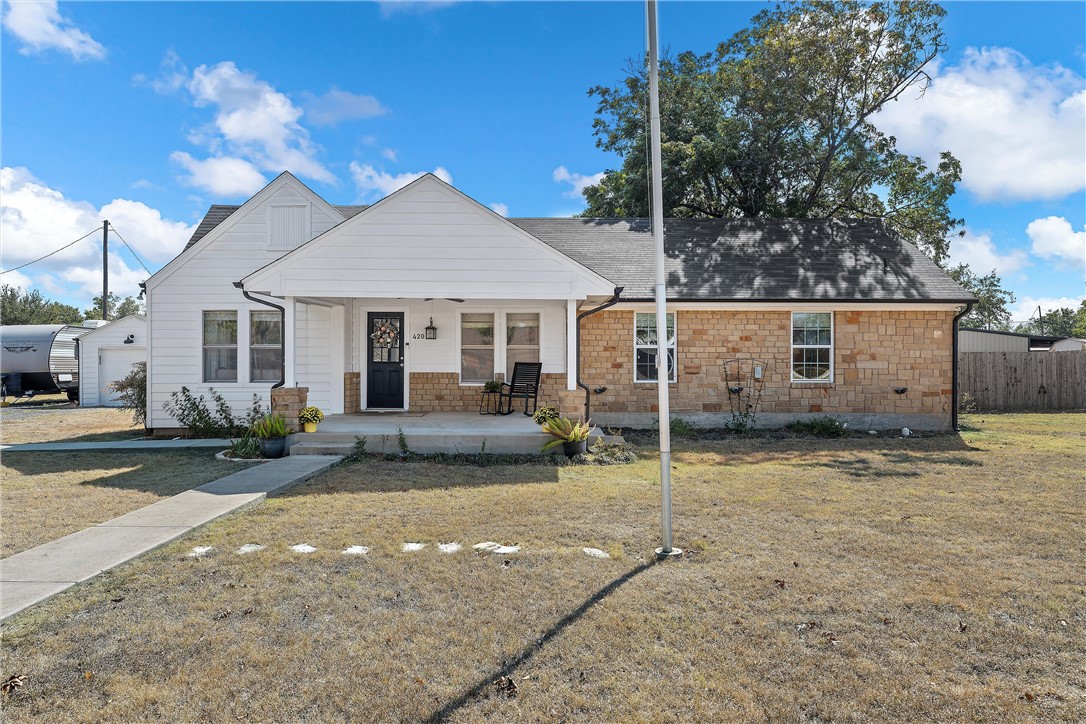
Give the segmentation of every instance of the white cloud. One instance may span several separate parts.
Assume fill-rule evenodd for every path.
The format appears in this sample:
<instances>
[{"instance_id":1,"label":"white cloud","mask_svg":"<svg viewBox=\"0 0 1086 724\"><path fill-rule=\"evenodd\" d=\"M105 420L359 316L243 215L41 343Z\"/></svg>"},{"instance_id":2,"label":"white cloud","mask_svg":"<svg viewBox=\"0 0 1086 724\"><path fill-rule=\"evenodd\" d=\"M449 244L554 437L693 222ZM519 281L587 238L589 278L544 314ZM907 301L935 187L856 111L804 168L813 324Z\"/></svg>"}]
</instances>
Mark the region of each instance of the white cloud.
<instances>
[{"instance_id":1,"label":"white cloud","mask_svg":"<svg viewBox=\"0 0 1086 724\"><path fill-rule=\"evenodd\" d=\"M396 162L398 159L397 154L395 150L390 148L384 148L381 153L383 157L392 162Z\"/></svg>"},{"instance_id":2,"label":"white cloud","mask_svg":"<svg viewBox=\"0 0 1086 724\"><path fill-rule=\"evenodd\" d=\"M1038 256L1048 259L1054 257L1068 261L1080 267L1086 266L1086 230L1076 232L1064 217L1051 216L1033 221L1027 226L1026 232L1032 242L1031 251Z\"/></svg>"},{"instance_id":3,"label":"white cloud","mask_svg":"<svg viewBox=\"0 0 1086 724\"><path fill-rule=\"evenodd\" d=\"M423 14L444 8L455 4L458 0L384 0L379 3L383 17L387 18L397 14Z\"/></svg>"},{"instance_id":4,"label":"white cloud","mask_svg":"<svg viewBox=\"0 0 1086 724\"><path fill-rule=\"evenodd\" d=\"M33 282L31 278L18 271L14 271L3 274L2 278L2 284L14 287L28 292L33 286Z\"/></svg>"},{"instance_id":5,"label":"white cloud","mask_svg":"<svg viewBox=\"0 0 1086 724\"><path fill-rule=\"evenodd\" d=\"M372 197L375 193L381 197L387 196L423 176L428 172L407 172L395 175L377 171L371 164L362 165L357 162L350 162L350 172L358 190L361 198ZM451 174L445 169L439 166L430 173L451 185L453 183Z\"/></svg>"},{"instance_id":6,"label":"white cloud","mask_svg":"<svg viewBox=\"0 0 1086 724\"><path fill-rule=\"evenodd\" d=\"M100 227L102 219L109 219L111 224L153 271L181 251L194 230L194 226L163 218L158 211L134 200L115 199L99 209L89 202L69 199L34 176L26 168L4 167L0 172L0 233L3 237L2 266L6 269L38 258ZM91 297L101 293L101 235L98 231L82 241L19 272L3 274L3 282L40 286L51 294L78 304L89 304ZM110 243L110 288L122 297L138 294L137 282L149 277L130 256L115 234Z\"/></svg>"},{"instance_id":7,"label":"white cloud","mask_svg":"<svg viewBox=\"0 0 1086 724\"><path fill-rule=\"evenodd\" d=\"M171 160L183 168L189 173L185 181L188 185L204 189L217 197L247 197L254 194L266 185L267 180L254 165L244 159L232 157L218 157L198 160L185 152L177 151L171 154Z\"/></svg>"},{"instance_id":8,"label":"white cloud","mask_svg":"<svg viewBox=\"0 0 1086 724\"><path fill-rule=\"evenodd\" d=\"M70 53L75 60L105 58L106 49L88 34L72 25L70 21L59 14L57 0L37 0L33 2L14 2L8 0L3 19L3 26L24 44L19 52L25 55L51 49Z\"/></svg>"},{"instance_id":9,"label":"white cloud","mask_svg":"<svg viewBox=\"0 0 1086 724\"><path fill-rule=\"evenodd\" d=\"M1059 308L1069 308L1077 310L1082 301L1082 297L1031 297L1027 296L1018 298L1016 302L1008 306L1012 321L1016 323L1028 321L1032 317L1036 317L1038 305L1045 314Z\"/></svg>"},{"instance_id":10,"label":"white cloud","mask_svg":"<svg viewBox=\"0 0 1086 724\"><path fill-rule=\"evenodd\" d=\"M498 202L494 202L487 205L493 210L500 215L504 217L508 217L509 209L507 205L503 203Z\"/></svg>"},{"instance_id":11,"label":"white cloud","mask_svg":"<svg viewBox=\"0 0 1086 724\"><path fill-rule=\"evenodd\" d=\"M1002 254L988 234L977 234L966 228L964 237L954 239L950 245L949 256L950 265L967 264L975 274L984 275L995 269L1001 277L1018 270L1028 263L1026 252L1016 249Z\"/></svg>"},{"instance_id":12,"label":"white cloud","mask_svg":"<svg viewBox=\"0 0 1086 724\"><path fill-rule=\"evenodd\" d=\"M335 125L341 121L367 118L386 114L387 110L374 96L354 94L333 88L321 97L308 93L304 94L303 105L307 119L316 125Z\"/></svg>"},{"instance_id":13,"label":"white cloud","mask_svg":"<svg viewBox=\"0 0 1086 724\"><path fill-rule=\"evenodd\" d=\"M571 188L564 193L565 196L572 198L583 198L583 192L586 186L598 184L603 178L605 174L602 172L590 175L584 175L577 173L572 173L564 166L560 166L553 170L552 178L556 182L570 184Z\"/></svg>"},{"instance_id":14,"label":"white cloud","mask_svg":"<svg viewBox=\"0 0 1086 724\"><path fill-rule=\"evenodd\" d=\"M883 110L873 121L882 131L896 136L903 151L923 156L931 165L938 161L938 152L949 149L962 163L962 185L983 200L1023 200L1060 198L1086 188L1086 92L1083 77L1061 66L1035 66L1024 56L1009 48L968 48L959 66L934 66L932 84L921 99L906 95Z\"/></svg>"}]
</instances>

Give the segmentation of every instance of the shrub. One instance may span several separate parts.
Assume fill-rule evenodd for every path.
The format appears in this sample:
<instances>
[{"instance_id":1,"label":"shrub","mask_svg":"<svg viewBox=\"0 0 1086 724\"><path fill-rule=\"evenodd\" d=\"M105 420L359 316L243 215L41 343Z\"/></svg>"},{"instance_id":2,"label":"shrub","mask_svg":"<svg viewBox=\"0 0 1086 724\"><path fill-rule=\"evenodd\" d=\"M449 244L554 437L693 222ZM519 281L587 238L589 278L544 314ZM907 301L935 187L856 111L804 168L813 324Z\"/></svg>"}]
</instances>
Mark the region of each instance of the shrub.
<instances>
[{"instance_id":1,"label":"shrub","mask_svg":"<svg viewBox=\"0 0 1086 724\"><path fill-rule=\"evenodd\" d=\"M111 383L109 386L111 390L118 393L122 409L132 412L133 416L133 424L146 425L147 377L146 362L138 362L133 364L130 372L122 379Z\"/></svg>"},{"instance_id":2,"label":"shrub","mask_svg":"<svg viewBox=\"0 0 1086 724\"><path fill-rule=\"evenodd\" d=\"M725 423L725 428L735 433L744 434L753 431L755 423L755 414L747 412L732 412L730 421Z\"/></svg>"},{"instance_id":3,"label":"shrub","mask_svg":"<svg viewBox=\"0 0 1086 724\"><path fill-rule=\"evenodd\" d=\"M253 424L252 429L252 434L259 439L270 439L284 437L287 435L287 427L285 418L281 415L277 414L267 414Z\"/></svg>"},{"instance_id":4,"label":"shrub","mask_svg":"<svg viewBox=\"0 0 1086 724\"><path fill-rule=\"evenodd\" d=\"M670 435L681 438L686 438L695 437L698 432L697 425L678 417L674 417L670 419Z\"/></svg>"},{"instance_id":5,"label":"shrub","mask_svg":"<svg viewBox=\"0 0 1086 724\"><path fill-rule=\"evenodd\" d=\"M788 424L786 428L793 432L828 438L838 438L846 436L849 432L847 426L835 418L828 415L806 420L797 420Z\"/></svg>"},{"instance_id":6,"label":"shrub","mask_svg":"<svg viewBox=\"0 0 1086 724\"><path fill-rule=\"evenodd\" d=\"M196 396L186 387L182 387L180 391L171 393L170 399L163 404L163 410L177 421L187 434L195 438L240 437L259 419L264 415L259 396L254 393L251 405L242 418L235 417L230 406L221 395L212 388L208 390L213 408L209 406L203 395Z\"/></svg>"},{"instance_id":7,"label":"shrub","mask_svg":"<svg viewBox=\"0 0 1086 724\"><path fill-rule=\"evenodd\" d=\"M581 456L586 464L601 465L611 465L632 463L638 461L635 447L629 443L608 441L600 437L597 442L590 447L585 455Z\"/></svg>"},{"instance_id":8,"label":"shrub","mask_svg":"<svg viewBox=\"0 0 1086 724\"><path fill-rule=\"evenodd\" d=\"M533 415L532 418L535 423L541 426L550 420L559 418L560 416L558 409L550 406L545 406L537 409Z\"/></svg>"}]
</instances>

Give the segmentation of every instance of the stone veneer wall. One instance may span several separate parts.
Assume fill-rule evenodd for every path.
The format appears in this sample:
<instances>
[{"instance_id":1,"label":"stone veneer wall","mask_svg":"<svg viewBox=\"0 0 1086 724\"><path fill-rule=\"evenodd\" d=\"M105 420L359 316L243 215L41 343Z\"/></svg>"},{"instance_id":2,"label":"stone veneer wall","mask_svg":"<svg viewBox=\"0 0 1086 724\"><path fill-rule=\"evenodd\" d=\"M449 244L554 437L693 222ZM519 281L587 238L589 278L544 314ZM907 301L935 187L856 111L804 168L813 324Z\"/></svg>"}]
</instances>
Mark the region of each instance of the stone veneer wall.
<instances>
[{"instance_id":1,"label":"stone veneer wall","mask_svg":"<svg viewBox=\"0 0 1086 724\"><path fill-rule=\"evenodd\" d=\"M301 409L307 405L308 387L302 387L288 388L287 387L271 389L271 413L282 415L286 419L288 430L301 431L301 424L298 418Z\"/></svg>"},{"instance_id":2,"label":"stone veneer wall","mask_svg":"<svg viewBox=\"0 0 1086 724\"><path fill-rule=\"evenodd\" d=\"M413 412L478 412L482 390L481 386L460 386L458 373L423 373L411 372L410 377L410 402L409 409ZM542 373L539 393L538 406L559 406L559 390L564 390L565 382L565 374ZM514 400L514 410L518 404L523 411L523 400ZM504 376L499 374L499 380Z\"/></svg>"},{"instance_id":3,"label":"stone veneer wall","mask_svg":"<svg viewBox=\"0 0 1086 724\"><path fill-rule=\"evenodd\" d=\"M346 372L344 375L344 412L349 413L358 412L361 408L361 372Z\"/></svg>"},{"instance_id":4,"label":"stone veneer wall","mask_svg":"<svg viewBox=\"0 0 1086 724\"><path fill-rule=\"evenodd\" d=\"M792 383L790 377L791 312L787 311L677 311L678 382L670 386L672 412L729 413L729 403L723 372L723 360L751 356L768 362L760 410L769 413L864 413L948 416L951 408L953 311L839 311L834 314L834 380L829 383ZM582 323L582 379L592 388L607 386L607 392L592 396L592 413L656 413L656 384L634 384L634 311L609 309L586 318ZM563 401L579 406L574 415L583 410L583 390L575 402L571 393L563 392ZM894 393L900 386L909 388L905 394Z\"/></svg>"}]
</instances>

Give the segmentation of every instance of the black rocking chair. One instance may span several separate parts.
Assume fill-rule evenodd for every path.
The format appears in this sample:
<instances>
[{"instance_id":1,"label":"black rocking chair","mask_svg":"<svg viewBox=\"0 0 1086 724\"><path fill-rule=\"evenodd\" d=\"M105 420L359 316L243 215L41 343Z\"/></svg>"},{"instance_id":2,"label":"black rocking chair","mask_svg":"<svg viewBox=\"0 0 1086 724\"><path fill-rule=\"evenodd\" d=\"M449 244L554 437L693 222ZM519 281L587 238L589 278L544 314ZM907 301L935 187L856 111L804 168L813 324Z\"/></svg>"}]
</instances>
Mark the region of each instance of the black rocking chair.
<instances>
[{"instance_id":1,"label":"black rocking chair","mask_svg":"<svg viewBox=\"0 0 1086 724\"><path fill-rule=\"evenodd\" d=\"M542 363L515 362L511 382L502 384L499 404L500 408L504 408L501 414L508 415L513 413L513 398L521 398L525 400L524 415L532 415L536 410ZM532 408L529 412L528 405L530 399L532 403Z\"/></svg>"}]
</instances>

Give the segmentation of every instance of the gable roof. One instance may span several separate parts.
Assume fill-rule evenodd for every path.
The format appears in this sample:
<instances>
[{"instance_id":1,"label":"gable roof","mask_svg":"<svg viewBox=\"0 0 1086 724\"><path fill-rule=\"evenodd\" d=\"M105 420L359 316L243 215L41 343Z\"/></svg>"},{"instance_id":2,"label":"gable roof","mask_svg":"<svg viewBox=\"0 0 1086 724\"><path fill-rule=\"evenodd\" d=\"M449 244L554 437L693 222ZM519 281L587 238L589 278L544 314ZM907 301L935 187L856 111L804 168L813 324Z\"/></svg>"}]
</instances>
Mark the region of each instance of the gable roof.
<instances>
[{"instance_id":1,"label":"gable roof","mask_svg":"<svg viewBox=\"0 0 1086 724\"><path fill-rule=\"evenodd\" d=\"M683 301L806 301L967 302L975 300L917 247L909 243L878 220L838 219L665 219L666 274L669 299ZM617 286L624 286L623 300L646 301L654 299L654 244L648 219L544 218L509 218L509 222ZM213 205L198 227L186 249L229 217L239 206ZM348 220L370 207L357 205L333 207Z\"/></svg>"},{"instance_id":2,"label":"gable roof","mask_svg":"<svg viewBox=\"0 0 1086 724\"><path fill-rule=\"evenodd\" d=\"M233 205L213 204L203 218L186 244L184 249L188 249L230 216L242 206L240 205ZM347 220L368 207L364 205L349 205L343 206L336 205L331 206Z\"/></svg>"},{"instance_id":3,"label":"gable roof","mask_svg":"<svg viewBox=\"0 0 1086 724\"><path fill-rule=\"evenodd\" d=\"M669 299L692 301L804 301L965 302L975 300L919 249L875 220L795 219L665 219L665 270ZM510 219L516 224L625 289L623 300L652 300L654 296L655 265L654 244L648 219Z\"/></svg>"}]
</instances>

